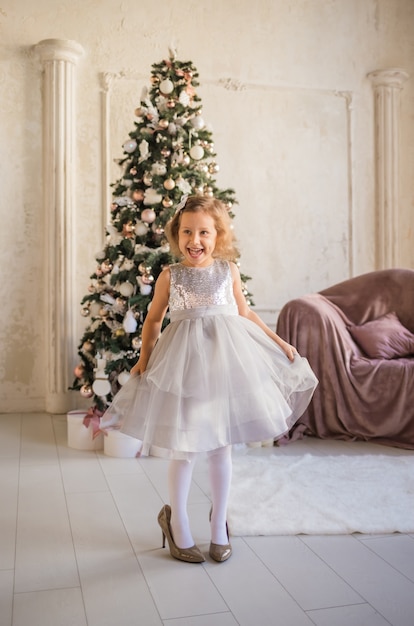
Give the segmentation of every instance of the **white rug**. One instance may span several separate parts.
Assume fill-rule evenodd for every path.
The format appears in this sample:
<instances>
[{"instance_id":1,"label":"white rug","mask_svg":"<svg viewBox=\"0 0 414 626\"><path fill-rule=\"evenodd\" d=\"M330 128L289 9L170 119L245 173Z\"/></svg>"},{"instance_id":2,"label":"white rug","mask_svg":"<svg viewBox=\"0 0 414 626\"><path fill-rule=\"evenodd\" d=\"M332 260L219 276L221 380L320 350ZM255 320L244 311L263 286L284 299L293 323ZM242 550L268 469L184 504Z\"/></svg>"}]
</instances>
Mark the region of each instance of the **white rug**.
<instances>
[{"instance_id":1,"label":"white rug","mask_svg":"<svg viewBox=\"0 0 414 626\"><path fill-rule=\"evenodd\" d=\"M299 457L273 454L262 457L247 453L233 455L233 477L228 514L229 532L235 536L262 535L328 534L414 532L414 456L360 455L320 456L308 454Z\"/></svg>"}]
</instances>

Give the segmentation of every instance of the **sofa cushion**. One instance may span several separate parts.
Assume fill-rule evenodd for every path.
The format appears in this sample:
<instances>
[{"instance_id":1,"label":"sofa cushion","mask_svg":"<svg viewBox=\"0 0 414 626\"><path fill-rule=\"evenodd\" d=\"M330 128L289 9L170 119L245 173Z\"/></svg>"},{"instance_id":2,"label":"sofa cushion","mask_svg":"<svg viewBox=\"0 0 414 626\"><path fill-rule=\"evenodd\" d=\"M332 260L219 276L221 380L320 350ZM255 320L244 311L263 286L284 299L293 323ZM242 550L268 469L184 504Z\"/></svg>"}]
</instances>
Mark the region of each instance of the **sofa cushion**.
<instances>
[{"instance_id":1,"label":"sofa cushion","mask_svg":"<svg viewBox=\"0 0 414 626\"><path fill-rule=\"evenodd\" d=\"M376 359L390 359L407 356L414 354L414 335L406 328L400 322L395 312L391 312L385 315L361 325L355 325L348 327L349 332L354 340L365 353L368 357Z\"/></svg>"}]
</instances>

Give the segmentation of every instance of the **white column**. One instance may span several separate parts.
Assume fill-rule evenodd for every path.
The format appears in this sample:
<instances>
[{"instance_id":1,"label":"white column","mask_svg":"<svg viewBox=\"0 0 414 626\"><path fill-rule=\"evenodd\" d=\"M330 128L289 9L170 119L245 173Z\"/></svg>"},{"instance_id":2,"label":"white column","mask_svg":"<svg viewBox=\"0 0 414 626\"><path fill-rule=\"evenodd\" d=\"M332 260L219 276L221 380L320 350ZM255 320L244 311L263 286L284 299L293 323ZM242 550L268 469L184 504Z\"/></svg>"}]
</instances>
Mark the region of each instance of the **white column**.
<instances>
[{"instance_id":1,"label":"white column","mask_svg":"<svg viewBox=\"0 0 414 626\"><path fill-rule=\"evenodd\" d=\"M106 227L110 222L110 203L111 199L110 184L110 99L112 84L116 75L108 72L100 73L101 91L101 116L102 158L101 166L102 176L101 180L102 198L102 236L105 237L105 231Z\"/></svg>"},{"instance_id":2,"label":"white column","mask_svg":"<svg viewBox=\"0 0 414 626\"><path fill-rule=\"evenodd\" d=\"M376 265L378 269L397 267L399 262L399 134L400 112L400 92L409 75L403 69L393 68L371 72L368 76L373 83L375 102L375 148L376 170Z\"/></svg>"},{"instance_id":3,"label":"white column","mask_svg":"<svg viewBox=\"0 0 414 626\"><path fill-rule=\"evenodd\" d=\"M46 411L53 413L66 413L70 408L70 393L67 388L72 382L76 343L74 335L74 314L78 309L74 301L74 207L76 195L75 179L75 75L77 63L84 50L77 42L57 39L46 39L37 44L36 48L43 65L43 195L46 224L45 272L46 276L46 352L47 356Z\"/></svg>"}]
</instances>

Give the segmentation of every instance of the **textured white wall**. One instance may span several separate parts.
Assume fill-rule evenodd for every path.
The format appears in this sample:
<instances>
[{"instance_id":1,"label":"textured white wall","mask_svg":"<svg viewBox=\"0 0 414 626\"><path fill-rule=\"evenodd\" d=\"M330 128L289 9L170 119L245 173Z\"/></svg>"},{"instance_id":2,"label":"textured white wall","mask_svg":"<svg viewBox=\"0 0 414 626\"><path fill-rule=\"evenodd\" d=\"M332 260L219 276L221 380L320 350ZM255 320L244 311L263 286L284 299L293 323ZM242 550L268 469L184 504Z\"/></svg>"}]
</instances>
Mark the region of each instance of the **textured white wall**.
<instances>
[{"instance_id":1,"label":"textured white wall","mask_svg":"<svg viewBox=\"0 0 414 626\"><path fill-rule=\"evenodd\" d=\"M94 269L94 254L102 245L101 126L101 72L120 74L111 87L110 141L112 159L122 156L121 147L133 122L142 87L148 84L151 65L165 57L172 42L181 60L190 59L199 69L205 120L212 126L220 167L219 184L235 188L239 202L235 224L242 248L242 270L249 275L256 305L267 321L273 324L278 310L290 297L317 290L352 275L375 269L374 131L372 86L366 76L370 71L392 67L404 68L411 76L401 91L400 266L414 267L414 195L412 177L414 162L414 3L410 0L250 0L173 0L155 3L151 0L36 0L3 0L0 4L0 83L1 145L0 261L2 285L0 316L0 411L33 411L43 409L48 333L43 317L45 218L42 205L41 163L42 135L41 64L32 47L45 38L75 39L86 51L77 68L77 135L76 264L77 302L86 293L89 275ZM117 177L117 167L111 164L111 176ZM85 321L79 316L78 337Z\"/></svg>"}]
</instances>

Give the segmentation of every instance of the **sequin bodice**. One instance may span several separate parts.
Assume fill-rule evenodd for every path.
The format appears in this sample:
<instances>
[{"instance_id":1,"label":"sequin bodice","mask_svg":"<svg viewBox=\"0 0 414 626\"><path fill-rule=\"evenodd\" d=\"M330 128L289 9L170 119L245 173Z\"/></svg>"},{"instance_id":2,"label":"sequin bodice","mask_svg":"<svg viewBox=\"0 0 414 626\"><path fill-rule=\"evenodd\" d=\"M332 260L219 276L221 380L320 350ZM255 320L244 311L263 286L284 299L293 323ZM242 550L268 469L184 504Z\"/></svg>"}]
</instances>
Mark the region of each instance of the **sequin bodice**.
<instances>
[{"instance_id":1,"label":"sequin bodice","mask_svg":"<svg viewBox=\"0 0 414 626\"><path fill-rule=\"evenodd\" d=\"M200 307L219 306L224 305L236 306L233 290L231 270L228 262L216 260L212 265L202 268L187 267L180 263L170 266L171 273L169 306L170 312L180 311Z\"/></svg>"}]
</instances>

